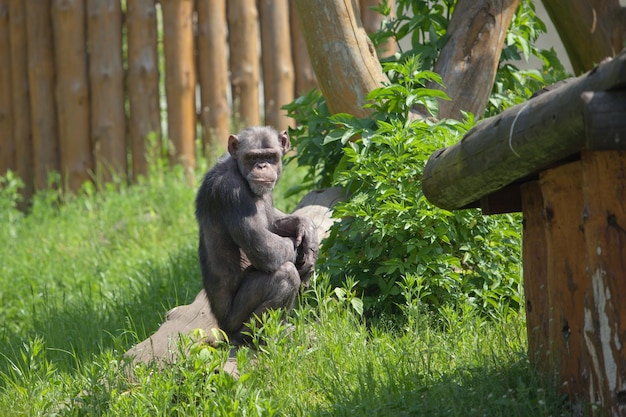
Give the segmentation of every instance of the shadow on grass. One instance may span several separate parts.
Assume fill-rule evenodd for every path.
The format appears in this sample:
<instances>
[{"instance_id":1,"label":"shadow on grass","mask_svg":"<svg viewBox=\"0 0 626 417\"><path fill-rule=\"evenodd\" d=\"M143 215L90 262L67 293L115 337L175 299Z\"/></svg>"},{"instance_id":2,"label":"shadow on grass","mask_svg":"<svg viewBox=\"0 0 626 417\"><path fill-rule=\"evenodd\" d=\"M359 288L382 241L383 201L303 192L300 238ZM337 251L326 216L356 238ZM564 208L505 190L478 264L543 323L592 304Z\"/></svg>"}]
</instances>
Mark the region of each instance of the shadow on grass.
<instances>
[{"instance_id":1,"label":"shadow on grass","mask_svg":"<svg viewBox=\"0 0 626 417\"><path fill-rule=\"evenodd\" d=\"M541 377L531 367L525 357L520 354L520 358L512 363L497 365L488 365L453 372L436 378L426 375L406 375L385 384L379 383L374 375L368 375L367 366L363 367L362 383L358 390L339 394L327 392L328 399L332 406L314 410L309 416L351 416L356 415L379 416L504 416L549 416L572 415L572 411L564 397L559 395L553 382Z\"/></svg>"},{"instance_id":2,"label":"shadow on grass","mask_svg":"<svg viewBox=\"0 0 626 417\"><path fill-rule=\"evenodd\" d=\"M120 354L155 331L163 321L167 311L176 306L191 303L200 290L202 285L195 247L190 246L181 249L159 264L148 265L134 273L135 277L129 277L126 285L110 292L97 294L84 293L77 297L73 297L71 302L44 302L35 307L32 333L27 335L14 333L2 336L7 345L2 352L11 362L21 362L21 352L30 339L37 336L43 338L47 352L47 358L60 369L70 371L74 369L82 362L107 349L121 350ZM0 363L0 372L9 364L4 358Z\"/></svg>"}]
</instances>

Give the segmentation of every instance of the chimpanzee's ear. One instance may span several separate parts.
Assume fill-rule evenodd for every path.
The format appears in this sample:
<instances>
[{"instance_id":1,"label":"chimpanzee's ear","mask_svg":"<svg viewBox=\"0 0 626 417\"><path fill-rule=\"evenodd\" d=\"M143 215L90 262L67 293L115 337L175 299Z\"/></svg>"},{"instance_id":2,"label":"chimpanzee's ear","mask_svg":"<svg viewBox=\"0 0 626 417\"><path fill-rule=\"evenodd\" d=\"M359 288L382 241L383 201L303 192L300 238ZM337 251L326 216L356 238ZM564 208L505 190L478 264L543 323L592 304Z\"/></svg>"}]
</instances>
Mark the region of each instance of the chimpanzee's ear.
<instances>
[{"instance_id":1,"label":"chimpanzee's ear","mask_svg":"<svg viewBox=\"0 0 626 417\"><path fill-rule=\"evenodd\" d=\"M290 142L288 134L286 130L279 132L279 139L281 147L283 154L287 153L287 152L290 148Z\"/></svg>"},{"instance_id":2,"label":"chimpanzee's ear","mask_svg":"<svg viewBox=\"0 0 626 417\"><path fill-rule=\"evenodd\" d=\"M228 151L231 156L235 158L237 158L237 153L239 149L239 140L237 136L235 135L230 135L228 139Z\"/></svg>"}]
</instances>

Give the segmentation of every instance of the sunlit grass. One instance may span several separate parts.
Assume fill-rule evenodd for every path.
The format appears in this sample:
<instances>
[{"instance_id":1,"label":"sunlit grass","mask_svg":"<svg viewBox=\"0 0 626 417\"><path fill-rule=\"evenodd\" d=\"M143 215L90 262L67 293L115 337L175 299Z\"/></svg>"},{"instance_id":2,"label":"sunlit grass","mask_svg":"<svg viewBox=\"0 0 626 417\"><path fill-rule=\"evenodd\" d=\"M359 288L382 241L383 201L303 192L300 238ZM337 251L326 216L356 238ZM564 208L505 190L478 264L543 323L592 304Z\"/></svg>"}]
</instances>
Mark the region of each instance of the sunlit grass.
<instances>
[{"instance_id":1,"label":"sunlit grass","mask_svg":"<svg viewBox=\"0 0 626 417\"><path fill-rule=\"evenodd\" d=\"M193 214L194 186L188 185L181 170L158 172L133 187L121 185L97 193L88 190L76 197L41 194L27 216L7 208L0 218L0 294L0 415L105 415L116 416L323 415L526 416L570 414L549 382L540 379L530 370L526 356L525 326L522 315L510 315L500 321L488 321L467 310L451 311L445 323L433 322L408 290L402 316L363 319L349 284L342 292L331 287L325 276L318 276L289 318L289 330L276 314L265 318L265 326L257 331L258 351L245 348L238 351L239 381L218 370L228 355L228 346L213 348L192 343L191 353L175 365L159 369L143 365L136 366L132 381L121 368L123 352L156 330L169 308L191 302L202 286L196 256L197 228ZM287 188L298 183L298 173L290 166L275 196L278 207L290 211L299 197L286 201L281 197ZM10 197L1 194L2 207L9 206Z\"/></svg>"}]
</instances>

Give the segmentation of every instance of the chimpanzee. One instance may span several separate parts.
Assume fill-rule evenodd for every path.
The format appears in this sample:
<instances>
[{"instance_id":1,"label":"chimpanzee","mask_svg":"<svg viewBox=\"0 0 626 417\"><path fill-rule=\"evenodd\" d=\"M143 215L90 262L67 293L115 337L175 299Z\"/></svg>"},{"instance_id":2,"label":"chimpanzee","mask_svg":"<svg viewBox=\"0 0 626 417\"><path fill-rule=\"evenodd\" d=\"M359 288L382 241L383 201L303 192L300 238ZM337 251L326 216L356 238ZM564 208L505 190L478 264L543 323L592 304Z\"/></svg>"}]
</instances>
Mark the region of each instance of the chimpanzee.
<instances>
[{"instance_id":1,"label":"chimpanzee","mask_svg":"<svg viewBox=\"0 0 626 417\"><path fill-rule=\"evenodd\" d=\"M291 308L301 285L308 282L318 255L318 240L315 226L310 219L282 213L273 204L272 191L282 172L282 156L291 148L287 131L278 132L270 127L250 127L228 138L228 151L204 177L196 198L196 217L199 224L199 257L205 291L219 326L228 336L231 343L240 344L248 342L242 333L248 331L245 325L268 309Z\"/></svg>"}]
</instances>

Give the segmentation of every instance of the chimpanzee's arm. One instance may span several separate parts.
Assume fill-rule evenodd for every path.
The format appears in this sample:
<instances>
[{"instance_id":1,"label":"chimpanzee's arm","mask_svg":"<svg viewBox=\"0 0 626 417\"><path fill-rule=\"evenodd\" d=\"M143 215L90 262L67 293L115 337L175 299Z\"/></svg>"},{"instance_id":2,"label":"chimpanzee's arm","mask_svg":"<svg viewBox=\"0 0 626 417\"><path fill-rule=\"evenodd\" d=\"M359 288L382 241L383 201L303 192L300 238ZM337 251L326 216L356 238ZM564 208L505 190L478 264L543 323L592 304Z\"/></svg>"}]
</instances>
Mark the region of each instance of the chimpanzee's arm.
<instances>
[{"instance_id":1,"label":"chimpanzee's arm","mask_svg":"<svg viewBox=\"0 0 626 417\"><path fill-rule=\"evenodd\" d=\"M319 244L316 227L310 219L303 217L291 215L286 215L275 220L271 226L271 230L275 233L281 236L292 237L297 250L297 258L295 263L302 281L306 283L312 274L314 265L317 259L319 250Z\"/></svg>"}]
</instances>

